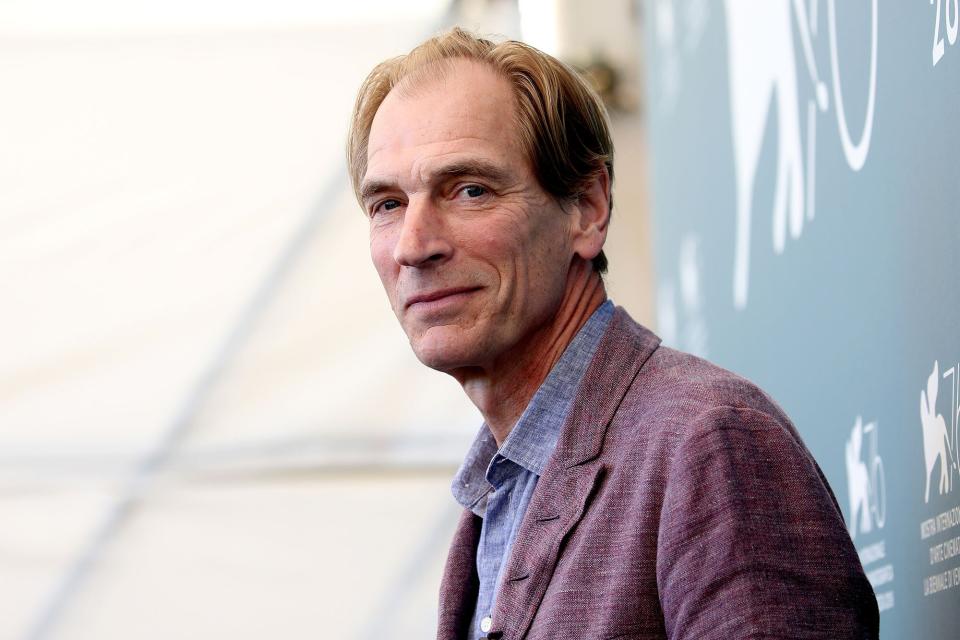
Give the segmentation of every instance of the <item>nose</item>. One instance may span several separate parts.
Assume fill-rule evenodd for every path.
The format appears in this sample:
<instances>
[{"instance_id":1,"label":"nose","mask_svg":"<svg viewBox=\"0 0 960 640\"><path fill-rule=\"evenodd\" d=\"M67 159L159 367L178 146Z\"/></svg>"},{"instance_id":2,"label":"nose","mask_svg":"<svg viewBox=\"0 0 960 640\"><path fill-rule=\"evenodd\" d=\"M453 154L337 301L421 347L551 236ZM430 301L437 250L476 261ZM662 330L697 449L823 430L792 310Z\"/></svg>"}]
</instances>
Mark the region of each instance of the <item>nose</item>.
<instances>
[{"instance_id":1,"label":"nose","mask_svg":"<svg viewBox=\"0 0 960 640\"><path fill-rule=\"evenodd\" d=\"M399 235L393 253L395 261L402 266L423 267L442 264L449 258L452 252L452 246L449 241L443 219L436 207L426 198L416 200L412 199L407 205Z\"/></svg>"}]
</instances>

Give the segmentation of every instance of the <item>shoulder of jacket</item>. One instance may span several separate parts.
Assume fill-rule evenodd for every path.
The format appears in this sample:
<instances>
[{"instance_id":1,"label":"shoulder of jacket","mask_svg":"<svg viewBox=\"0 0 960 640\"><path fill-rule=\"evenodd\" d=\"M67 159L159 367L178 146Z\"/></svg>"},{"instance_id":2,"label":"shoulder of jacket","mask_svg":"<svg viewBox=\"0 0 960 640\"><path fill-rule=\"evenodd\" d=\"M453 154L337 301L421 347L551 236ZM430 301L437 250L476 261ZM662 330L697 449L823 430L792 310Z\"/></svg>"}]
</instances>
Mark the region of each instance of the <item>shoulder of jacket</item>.
<instances>
[{"instance_id":1,"label":"shoulder of jacket","mask_svg":"<svg viewBox=\"0 0 960 640\"><path fill-rule=\"evenodd\" d=\"M736 374L698 357L666 347L660 346L643 365L617 409L609 426L608 439L617 449L631 449L637 447L671 450L680 440L691 438L712 430L736 426L783 429L797 438L795 429L784 412L775 401L754 383Z\"/></svg>"}]
</instances>

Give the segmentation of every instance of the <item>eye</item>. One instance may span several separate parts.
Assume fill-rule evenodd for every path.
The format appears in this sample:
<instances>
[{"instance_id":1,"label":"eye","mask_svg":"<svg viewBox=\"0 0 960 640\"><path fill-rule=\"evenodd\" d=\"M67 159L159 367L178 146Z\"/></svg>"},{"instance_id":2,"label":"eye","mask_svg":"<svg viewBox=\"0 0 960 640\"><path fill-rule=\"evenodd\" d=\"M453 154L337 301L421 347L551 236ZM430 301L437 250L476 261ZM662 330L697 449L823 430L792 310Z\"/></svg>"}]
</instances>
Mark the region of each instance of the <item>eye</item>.
<instances>
[{"instance_id":1,"label":"eye","mask_svg":"<svg viewBox=\"0 0 960 640\"><path fill-rule=\"evenodd\" d=\"M472 199L481 197L487 193L487 189L479 185L468 185L460 190L461 193Z\"/></svg>"},{"instance_id":2,"label":"eye","mask_svg":"<svg viewBox=\"0 0 960 640\"><path fill-rule=\"evenodd\" d=\"M372 212L373 216L378 213L391 211L397 208L401 205L400 201L393 199L388 199L378 203L374 205Z\"/></svg>"}]
</instances>

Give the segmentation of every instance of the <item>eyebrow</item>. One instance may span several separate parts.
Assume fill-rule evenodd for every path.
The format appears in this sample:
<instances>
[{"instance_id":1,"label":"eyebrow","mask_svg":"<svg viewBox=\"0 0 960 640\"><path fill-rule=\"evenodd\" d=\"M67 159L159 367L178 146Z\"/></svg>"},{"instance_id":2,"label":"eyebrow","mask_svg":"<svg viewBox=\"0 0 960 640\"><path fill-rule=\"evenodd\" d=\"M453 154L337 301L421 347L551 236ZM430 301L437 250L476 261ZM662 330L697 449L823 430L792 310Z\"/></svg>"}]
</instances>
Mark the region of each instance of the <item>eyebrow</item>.
<instances>
[{"instance_id":1,"label":"eyebrow","mask_svg":"<svg viewBox=\"0 0 960 640\"><path fill-rule=\"evenodd\" d=\"M395 188L396 184L395 182L387 180L374 180L362 183L360 193L360 198L361 202L365 202L370 198L378 194Z\"/></svg>"},{"instance_id":2,"label":"eyebrow","mask_svg":"<svg viewBox=\"0 0 960 640\"><path fill-rule=\"evenodd\" d=\"M473 159L469 160L459 161L439 167L428 176L427 183L434 183L457 177L468 176L474 176L485 179L496 184L502 184L509 181L510 172L495 164L484 160ZM361 201L365 202L369 198L383 192L392 190L397 188L397 182L390 180L379 180L375 179L362 184L360 192Z\"/></svg>"},{"instance_id":3,"label":"eyebrow","mask_svg":"<svg viewBox=\"0 0 960 640\"><path fill-rule=\"evenodd\" d=\"M445 178L465 176L475 176L489 180L496 183L502 183L507 181L509 176L508 171L493 163L486 161L477 159L461 161L440 167L434 174ZM432 175L430 181L434 181Z\"/></svg>"}]
</instances>

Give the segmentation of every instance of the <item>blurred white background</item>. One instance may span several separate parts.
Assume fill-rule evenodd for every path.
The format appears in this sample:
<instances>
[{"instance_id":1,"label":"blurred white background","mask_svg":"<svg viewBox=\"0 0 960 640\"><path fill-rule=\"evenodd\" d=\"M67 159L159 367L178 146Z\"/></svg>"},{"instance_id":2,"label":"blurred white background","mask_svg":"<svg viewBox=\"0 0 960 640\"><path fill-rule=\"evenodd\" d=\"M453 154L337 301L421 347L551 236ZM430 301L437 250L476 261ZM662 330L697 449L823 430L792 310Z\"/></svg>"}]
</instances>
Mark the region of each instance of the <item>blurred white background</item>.
<instances>
[{"instance_id":1,"label":"blurred white background","mask_svg":"<svg viewBox=\"0 0 960 640\"><path fill-rule=\"evenodd\" d=\"M617 76L608 84L618 157L609 283L613 298L649 325L652 313L638 9L628 0L587 3L495 0L321 3L301 1L149 0L5 0L0 3L0 611L0 638L379 638L396 634L425 639L433 635L439 574L458 511L448 483L481 421L454 381L418 365L387 304L367 254L366 225L346 179L343 147L355 92L372 66L454 23L497 37L523 38L573 63Z\"/></svg>"}]
</instances>

